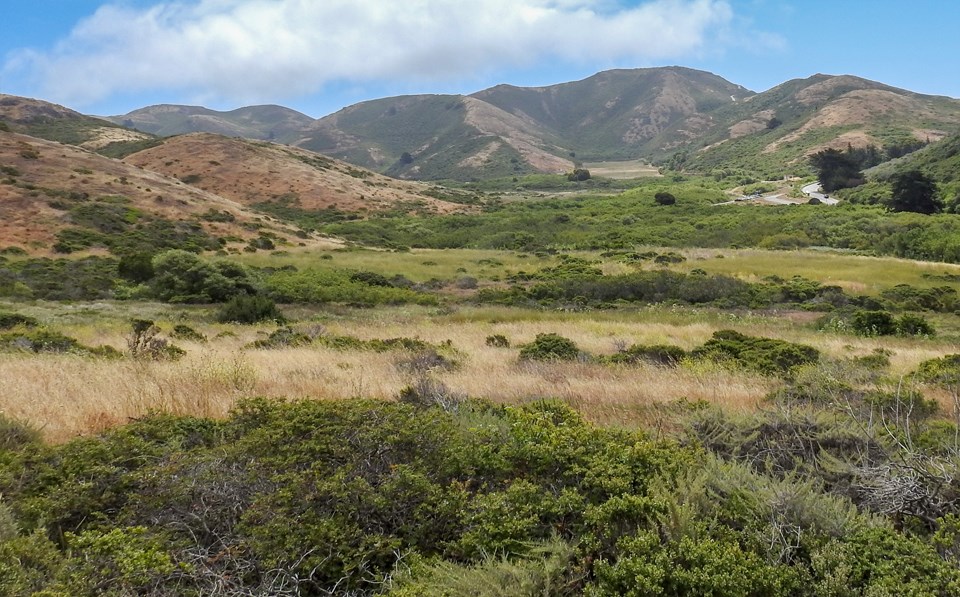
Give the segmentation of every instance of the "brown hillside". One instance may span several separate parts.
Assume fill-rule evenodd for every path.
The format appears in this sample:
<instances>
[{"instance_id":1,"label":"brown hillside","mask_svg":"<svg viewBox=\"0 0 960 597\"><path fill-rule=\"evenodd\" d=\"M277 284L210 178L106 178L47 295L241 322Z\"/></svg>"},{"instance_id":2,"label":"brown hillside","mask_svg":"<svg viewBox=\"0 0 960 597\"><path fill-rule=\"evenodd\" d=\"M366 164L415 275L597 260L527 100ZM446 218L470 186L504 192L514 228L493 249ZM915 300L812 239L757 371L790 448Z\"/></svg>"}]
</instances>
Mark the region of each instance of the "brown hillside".
<instances>
[{"instance_id":1,"label":"brown hillside","mask_svg":"<svg viewBox=\"0 0 960 597\"><path fill-rule=\"evenodd\" d=\"M845 133L837 138L810 148L808 155L829 147L841 149L849 144L855 147L883 144L869 135L868 130L872 124L884 120L933 120L936 116L934 110L921 98L888 89L863 89L849 92L826 104L797 130L779 139L765 148L764 153L776 151L781 145L796 141L808 132L818 129L843 126L858 126L862 129ZM811 102L818 101L826 91L822 88L824 84L809 87L797 95L799 100ZM946 130L924 130L914 133L920 138L935 141L947 135Z\"/></svg>"},{"instance_id":2,"label":"brown hillside","mask_svg":"<svg viewBox=\"0 0 960 597\"><path fill-rule=\"evenodd\" d=\"M241 226L255 220L282 237L298 242L302 242L235 202L187 185L158 173L152 172L75 147L14 133L0 132L0 246L19 246L37 254L48 254L58 231L71 224L68 212L50 205L65 200L94 200L106 196L124 196L131 206L145 213L171 220L194 220L211 209L232 214L237 219L233 222L201 222L205 229L213 235L252 238L257 235Z\"/></svg>"},{"instance_id":3,"label":"brown hillside","mask_svg":"<svg viewBox=\"0 0 960 597\"><path fill-rule=\"evenodd\" d=\"M550 173L560 173L572 170L574 165L572 161L549 153L541 148L545 134L541 127L524 119L492 106L486 102L467 96L464 100L465 112L465 123L474 127L482 133L497 136L516 150L525 161L538 171ZM481 165L486 158L496 150L499 141L494 141L489 147L469 159L475 163L463 165Z\"/></svg>"},{"instance_id":4,"label":"brown hillside","mask_svg":"<svg viewBox=\"0 0 960 597\"><path fill-rule=\"evenodd\" d=\"M161 145L132 154L124 159L128 163L189 182L199 188L248 205L285 198L298 200L303 209L335 208L347 211L376 211L408 207L444 213L462 209L463 206L438 200L426 195L429 186L396 180L299 148L264 142L257 142L202 133L167 138Z\"/></svg>"}]
</instances>

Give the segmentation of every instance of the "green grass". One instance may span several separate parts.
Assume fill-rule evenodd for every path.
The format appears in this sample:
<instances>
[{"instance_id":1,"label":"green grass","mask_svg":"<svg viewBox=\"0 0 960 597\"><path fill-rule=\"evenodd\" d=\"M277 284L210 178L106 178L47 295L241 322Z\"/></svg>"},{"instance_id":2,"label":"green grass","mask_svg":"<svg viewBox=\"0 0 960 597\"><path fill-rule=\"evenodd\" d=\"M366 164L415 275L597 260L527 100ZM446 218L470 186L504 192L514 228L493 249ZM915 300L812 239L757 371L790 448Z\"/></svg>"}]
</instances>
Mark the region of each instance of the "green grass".
<instances>
[{"instance_id":1,"label":"green grass","mask_svg":"<svg viewBox=\"0 0 960 597\"><path fill-rule=\"evenodd\" d=\"M884 289L900 284L907 284L925 288L945 285L951 282L933 277L937 275L960 275L960 266L951 264L922 262L886 257L873 257L812 250L792 251L768 251L756 249L737 250L687 250L688 261L674 267L685 272L698 267L714 274L724 274L748 280L754 280L775 275L784 278L799 276L819 281L825 284L851 287L859 293L874 295Z\"/></svg>"},{"instance_id":2,"label":"green grass","mask_svg":"<svg viewBox=\"0 0 960 597\"><path fill-rule=\"evenodd\" d=\"M465 276L481 279L504 278L511 273L522 270L532 272L556 263L556 258L549 256L540 257L511 251L467 249L447 250L421 249L399 252L364 249L350 249L352 250L290 251L285 254L267 254L263 253L245 254L236 258L245 264L260 267L279 267L291 265L300 269L318 266L341 269L367 271L389 276L400 274L416 282L423 282L434 278L452 280Z\"/></svg>"}]
</instances>

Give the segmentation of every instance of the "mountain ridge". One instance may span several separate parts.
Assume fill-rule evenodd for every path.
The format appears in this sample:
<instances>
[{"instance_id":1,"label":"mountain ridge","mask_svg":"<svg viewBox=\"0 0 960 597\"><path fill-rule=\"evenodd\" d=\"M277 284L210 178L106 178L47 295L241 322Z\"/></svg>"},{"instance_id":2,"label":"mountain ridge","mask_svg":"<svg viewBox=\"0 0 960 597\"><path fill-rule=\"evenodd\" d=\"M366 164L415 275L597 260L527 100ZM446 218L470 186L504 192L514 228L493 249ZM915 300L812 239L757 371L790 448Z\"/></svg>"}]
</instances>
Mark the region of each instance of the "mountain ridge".
<instances>
[{"instance_id":1,"label":"mountain ridge","mask_svg":"<svg viewBox=\"0 0 960 597\"><path fill-rule=\"evenodd\" d=\"M172 134L207 132L280 142L318 152L397 178L428 180L471 180L569 171L584 161L643 160L681 170L744 172L744 178L778 177L807 173L806 156L823 149L875 145L886 148L940 140L960 126L960 99L916 93L852 75L817 74L801 79L791 79L759 94L709 72L679 66L607 70L576 81L533 87L500 84L468 95L426 94L380 98L357 103L318 119L278 106L251 106L223 112L188 106L163 105L144 108L110 120L128 125L153 119L152 130Z\"/></svg>"}]
</instances>

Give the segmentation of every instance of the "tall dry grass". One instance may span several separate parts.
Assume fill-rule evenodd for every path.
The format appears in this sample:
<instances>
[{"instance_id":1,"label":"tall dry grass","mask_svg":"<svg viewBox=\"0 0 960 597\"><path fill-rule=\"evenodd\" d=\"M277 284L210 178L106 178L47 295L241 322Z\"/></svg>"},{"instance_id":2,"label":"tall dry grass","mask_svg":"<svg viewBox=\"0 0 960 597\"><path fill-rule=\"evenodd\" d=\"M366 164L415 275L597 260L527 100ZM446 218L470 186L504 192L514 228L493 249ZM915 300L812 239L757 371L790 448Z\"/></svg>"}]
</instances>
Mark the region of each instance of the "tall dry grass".
<instances>
[{"instance_id":1,"label":"tall dry grass","mask_svg":"<svg viewBox=\"0 0 960 597\"><path fill-rule=\"evenodd\" d=\"M959 350L947 342L877 339L822 334L782 319L705 314L696 312L552 314L485 308L442 314L401 308L326 319L326 333L364 338L416 337L438 344L450 339L461 363L458 369L428 372L455 392L509 404L547 397L564 400L595 422L626 426L652 422L664 406L680 400L703 400L729 409L752 410L777 386L777 380L707 365L687 365L672 369L650 365L608 366L587 362L561 363L520 363L516 346L533 340L538 333L556 332L573 339L582 350L594 355L613 354L618 347L633 344L675 344L688 350L702 343L716 330L729 326L749 334L773 336L811 344L830 356L864 355L879 347L893 350L892 373L908 373L921 361ZM251 396L326 399L365 397L391 399L418 375L396 366L402 354L361 351L338 351L319 346L263 350L246 349L246 345L269 332L270 327L235 327L236 336L217 337L223 326L198 326L211 340L207 343L175 342L188 351L182 360L171 362L96 359L67 355L0 354L0 410L8 416L32 423L54 442L102 430L154 410L211 417L223 417L240 398ZM62 330L88 343L124 347L123 326L98 327L80 323ZM487 347L485 338L496 333L509 338L512 348Z\"/></svg>"}]
</instances>

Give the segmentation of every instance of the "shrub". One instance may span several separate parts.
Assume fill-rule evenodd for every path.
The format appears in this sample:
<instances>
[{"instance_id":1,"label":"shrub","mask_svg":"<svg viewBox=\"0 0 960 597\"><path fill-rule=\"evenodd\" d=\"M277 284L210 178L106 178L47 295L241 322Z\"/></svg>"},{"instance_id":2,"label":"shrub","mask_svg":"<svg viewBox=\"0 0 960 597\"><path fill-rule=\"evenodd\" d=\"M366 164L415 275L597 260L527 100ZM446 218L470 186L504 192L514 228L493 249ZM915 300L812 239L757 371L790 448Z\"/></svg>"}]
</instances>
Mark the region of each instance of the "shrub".
<instances>
[{"instance_id":1,"label":"shrub","mask_svg":"<svg viewBox=\"0 0 960 597\"><path fill-rule=\"evenodd\" d=\"M658 205L673 205L676 203L676 199L674 195L668 192L662 191L656 193L654 197L655 201Z\"/></svg>"},{"instance_id":2,"label":"shrub","mask_svg":"<svg viewBox=\"0 0 960 597\"><path fill-rule=\"evenodd\" d=\"M525 344L520 347L520 360L541 360L545 361L574 360L579 357L580 351L576 344L571 340L555 333L538 334L533 342Z\"/></svg>"},{"instance_id":3,"label":"shrub","mask_svg":"<svg viewBox=\"0 0 960 597\"><path fill-rule=\"evenodd\" d=\"M125 279L135 283L143 283L148 281L154 276L153 257L152 253L135 253L122 256L117 266L119 275Z\"/></svg>"},{"instance_id":4,"label":"shrub","mask_svg":"<svg viewBox=\"0 0 960 597\"><path fill-rule=\"evenodd\" d=\"M371 286L386 287L392 287L393 285L387 278L380 274L374 272L364 271L358 271L351 274L349 278L351 281L358 282Z\"/></svg>"},{"instance_id":5,"label":"shrub","mask_svg":"<svg viewBox=\"0 0 960 597\"><path fill-rule=\"evenodd\" d=\"M242 294L256 294L256 289L250 272L240 264L223 261L209 262L203 260L195 254L184 250L170 250L157 254L152 261L154 274L149 283L153 295L160 300L171 302L192 302L196 303L221 302Z\"/></svg>"},{"instance_id":6,"label":"shrub","mask_svg":"<svg viewBox=\"0 0 960 597\"><path fill-rule=\"evenodd\" d=\"M272 332L267 339L258 340L252 343L251 347L259 349L285 348L308 345L313 341L310 337L302 333L296 331L289 327L282 327Z\"/></svg>"},{"instance_id":7,"label":"shrub","mask_svg":"<svg viewBox=\"0 0 960 597\"><path fill-rule=\"evenodd\" d=\"M206 336L198 332L190 326L182 324L175 325L171 334L172 338L197 342L206 342L207 340Z\"/></svg>"},{"instance_id":8,"label":"shrub","mask_svg":"<svg viewBox=\"0 0 960 597\"><path fill-rule=\"evenodd\" d=\"M252 324L264 321L275 321L281 324L286 320L272 299L263 296L242 294L232 298L219 309L216 315L217 322L226 323Z\"/></svg>"},{"instance_id":9,"label":"shrub","mask_svg":"<svg viewBox=\"0 0 960 597\"><path fill-rule=\"evenodd\" d=\"M41 440L40 432L36 429L25 423L10 418L0 412L0 452L11 451L18 451L25 446L39 444Z\"/></svg>"},{"instance_id":10,"label":"shrub","mask_svg":"<svg viewBox=\"0 0 960 597\"><path fill-rule=\"evenodd\" d=\"M687 355L686 351L679 347L672 345L644 345L636 344L608 358L609 362L634 364L639 362L643 362L672 367L678 365Z\"/></svg>"},{"instance_id":11,"label":"shrub","mask_svg":"<svg viewBox=\"0 0 960 597\"><path fill-rule=\"evenodd\" d=\"M503 335L499 334L495 334L486 337L485 342L487 346L495 347L508 348L510 347L510 340Z\"/></svg>"},{"instance_id":12,"label":"shrub","mask_svg":"<svg viewBox=\"0 0 960 597\"><path fill-rule=\"evenodd\" d=\"M853 329L857 334L865 336L877 336L892 335L897 332L897 327L893 317L889 312L878 310L857 310L854 314L851 323Z\"/></svg>"},{"instance_id":13,"label":"shrub","mask_svg":"<svg viewBox=\"0 0 960 597\"><path fill-rule=\"evenodd\" d=\"M160 329L152 320L134 319L131 323L132 329L127 341L129 352L135 358L154 360L176 360L186 354L184 350L170 343L165 339L158 336Z\"/></svg>"},{"instance_id":14,"label":"shrub","mask_svg":"<svg viewBox=\"0 0 960 597\"><path fill-rule=\"evenodd\" d=\"M0 330L8 330L18 326L33 328L39 325L38 321L34 318L16 313L8 312L0 312Z\"/></svg>"},{"instance_id":15,"label":"shrub","mask_svg":"<svg viewBox=\"0 0 960 597\"><path fill-rule=\"evenodd\" d=\"M935 331L932 325L922 316L911 314L905 314L896 320L896 334L903 336L931 336L935 335Z\"/></svg>"},{"instance_id":16,"label":"shrub","mask_svg":"<svg viewBox=\"0 0 960 597\"><path fill-rule=\"evenodd\" d=\"M0 334L0 350L19 350L39 353L44 352L60 353L73 352L81 352L86 349L74 338L66 336L61 333L44 329L38 329L21 332L11 332Z\"/></svg>"},{"instance_id":17,"label":"shrub","mask_svg":"<svg viewBox=\"0 0 960 597\"><path fill-rule=\"evenodd\" d=\"M813 347L770 338L747 336L731 330L722 330L714 333L711 339L690 353L694 358L718 361L729 361L767 375L788 375L793 369L801 365L816 363L819 359L819 352Z\"/></svg>"}]
</instances>

